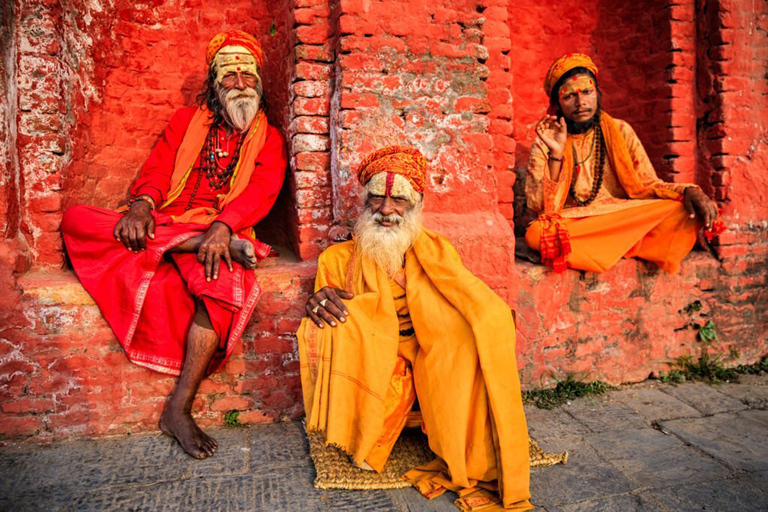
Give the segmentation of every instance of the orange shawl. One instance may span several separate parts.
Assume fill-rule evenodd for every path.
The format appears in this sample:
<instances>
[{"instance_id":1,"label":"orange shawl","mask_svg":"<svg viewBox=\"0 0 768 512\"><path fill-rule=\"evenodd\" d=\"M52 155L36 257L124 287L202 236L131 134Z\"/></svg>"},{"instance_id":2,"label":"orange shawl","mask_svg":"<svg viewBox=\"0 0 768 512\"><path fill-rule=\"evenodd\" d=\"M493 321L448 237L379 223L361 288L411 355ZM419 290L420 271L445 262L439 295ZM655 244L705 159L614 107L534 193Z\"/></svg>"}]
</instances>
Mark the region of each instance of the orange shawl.
<instances>
[{"instance_id":1,"label":"orange shawl","mask_svg":"<svg viewBox=\"0 0 768 512\"><path fill-rule=\"evenodd\" d=\"M680 200L682 196L671 189L642 183L635 168L630 152L615 120L604 111L600 112L600 121L609 163L616 173L622 186L630 198L635 199L658 198ZM538 219L542 222L541 253L543 262L558 272L566 270L565 258L571 251L569 235L559 215L565 204L568 194L564 194L555 207L555 212L544 212ZM569 190L573 177L574 164L572 147L573 143L572 138L568 137L564 150L561 177L565 182L565 188Z\"/></svg>"},{"instance_id":2,"label":"orange shawl","mask_svg":"<svg viewBox=\"0 0 768 512\"><path fill-rule=\"evenodd\" d=\"M260 111L253 123L242 145L240 156L230 181L230 191L218 197L216 205L212 208L200 207L191 209L180 215L172 216L175 223L192 223L209 224L213 222L227 204L231 202L243 192L248 185L255 166L257 158L265 143L268 124L264 112ZM202 149L210 127L211 113L204 107L200 107L194 115L187 129L177 153L168 197L161 207L165 207L177 199L182 192L193 167Z\"/></svg>"},{"instance_id":3,"label":"orange shawl","mask_svg":"<svg viewBox=\"0 0 768 512\"><path fill-rule=\"evenodd\" d=\"M436 496L448 489L460 492L460 502L493 504L510 509L530 510L528 441L516 363L514 322L509 306L484 283L467 270L449 241L424 229L406 256L405 272L408 307L420 347L412 371L430 447L440 457L432 463L412 470L405 476L425 495ZM316 290L325 286L347 289L356 295L346 302L350 315L344 324L320 329L306 317L298 332L301 377L308 431L321 431L329 444L339 446L361 465L384 430L385 398L398 357L399 323L389 280L368 258L356 259L353 240L329 248L319 257ZM492 488L495 499L473 495Z\"/></svg>"}]
</instances>

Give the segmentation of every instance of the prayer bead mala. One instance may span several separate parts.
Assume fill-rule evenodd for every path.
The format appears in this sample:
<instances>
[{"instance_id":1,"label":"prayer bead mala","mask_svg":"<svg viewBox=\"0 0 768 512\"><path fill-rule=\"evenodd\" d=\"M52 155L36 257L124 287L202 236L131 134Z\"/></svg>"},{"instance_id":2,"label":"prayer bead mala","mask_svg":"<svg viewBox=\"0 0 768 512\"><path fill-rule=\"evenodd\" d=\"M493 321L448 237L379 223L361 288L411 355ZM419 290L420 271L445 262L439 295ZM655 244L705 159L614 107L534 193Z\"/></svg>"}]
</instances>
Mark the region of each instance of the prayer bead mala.
<instances>
[{"instance_id":1,"label":"prayer bead mala","mask_svg":"<svg viewBox=\"0 0 768 512\"><path fill-rule=\"evenodd\" d=\"M246 134L241 134L238 138L232 157L228 165L224 169L219 165L217 159L217 152L221 154L221 150L216 147L216 129L211 128L208 133L201 154L201 168L191 195L190 200L184 210L191 209L202 179L204 173L208 179L210 186L213 190L218 190L222 188L232 176L239 159L241 148Z\"/></svg>"},{"instance_id":2,"label":"prayer bead mala","mask_svg":"<svg viewBox=\"0 0 768 512\"><path fill-rule=\"evenodd\" d=\"M575 166L575 174L571 180L570 193L575 203L579 206L585 206L590 204L597 196L601 187L604 173L605 157L606 152L600 124L596 122L592 150L585 160L579 162L575 147L576 145L572 146ZM593 178L591 191L589 196L584 200L579 199L576 195L575 188L576 179L579 173L581 164L585 163L594 154L596 163L595 174Z\"/></svg>"}]
</instances>

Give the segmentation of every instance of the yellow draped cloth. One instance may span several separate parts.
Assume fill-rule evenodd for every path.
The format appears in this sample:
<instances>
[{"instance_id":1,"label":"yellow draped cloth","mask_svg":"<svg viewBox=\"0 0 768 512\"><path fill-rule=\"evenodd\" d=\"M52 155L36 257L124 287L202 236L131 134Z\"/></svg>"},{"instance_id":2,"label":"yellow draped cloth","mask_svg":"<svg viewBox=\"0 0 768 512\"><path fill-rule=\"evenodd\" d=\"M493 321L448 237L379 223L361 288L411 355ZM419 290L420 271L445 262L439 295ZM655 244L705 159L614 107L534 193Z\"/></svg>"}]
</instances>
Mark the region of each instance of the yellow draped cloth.
<instances>
[{"instance_id":1,"label":"yellow draped cloth","mask_svg":"<svg viewBox=\"0 0 768 512\"><path fill-rule=\"evenodd\" d=\"M549 179L548 150L542 140L536 139L531 149L526 186L528 207L540 215L530 226L525 238L530 247L541 252L543 261L559 271L569 268L602 273L622 258L637 257L654 262L666 272L673 273L679 269L680 263L693 247L701 224L699 220L691 219L681 199L686 188L696 185L681 183L668 183L659 179L639 139L629 124L601 112L600 120L608 157L605 164L602 184L593 202L585 206L578 206L571 195L571 187L582 198L588 196L599 170L593 156L581 164L579 173L574 173L573 146L577 147L582 158L589 154L595 134L593 130L583 135L569 135L563 155L563 164L557 183Z\"/></svg>"},{"instance_id":2,"label":"yellow draped cloth","mask_svg":"<svg viewBox=\"0 0 768 512\"><path fill-rule=\"evenodd\" d=\"M491 510L495 508L529 510L529 462L527 429L523 410L515 354L514 324L509 306L486 285L464 267L455 249L442 237L424 229L405 257L406 289L409 313L419 346L413 362L413 378L430 447L438 458L426 466L412 470L405 475L425 496L434 497L449 489L460 493L456 505L465 510ZM389 278L368 259L355 256L354 240L330 247L319 257L316 290L326 286L349 290L356 296L345 302L350 313L346 322L320 329L306 317L298 332L301 375L308 430L322 432L328 444L339 446L361 466L384 433L387 395L398 361L399 323Z\"/></svg>"}]
</instances>

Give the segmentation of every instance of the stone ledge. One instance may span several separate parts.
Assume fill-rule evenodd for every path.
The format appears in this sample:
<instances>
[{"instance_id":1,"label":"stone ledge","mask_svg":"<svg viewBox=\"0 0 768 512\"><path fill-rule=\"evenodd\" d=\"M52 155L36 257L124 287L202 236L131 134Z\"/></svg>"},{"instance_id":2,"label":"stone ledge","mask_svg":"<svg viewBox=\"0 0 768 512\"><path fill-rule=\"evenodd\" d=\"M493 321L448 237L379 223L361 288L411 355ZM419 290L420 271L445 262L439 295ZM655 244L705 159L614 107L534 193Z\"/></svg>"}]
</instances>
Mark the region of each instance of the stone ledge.
<instances>
[{"instance_id":1,"label":"stone ledge","mask_svg":"<svg viewBox=\"0 0 768 512\"><path fill-rule=\"evenodd\" d=\"M719 337L709 345L709 355L720 355L726 364L752 363L758 360L768 349L768 344L759 312L754 311L754 295L764 294L759 275L749 283L728 274L726 265L704 252L693 252L683 261L679 274L667 275L651 264L634 259L621 261L608 272L598 274L569 270L561 274L548 271L543 266L520 260L516 261L516 308L518 321L517 353L523 387L548 387L571 372L584 381L599 379L613 384L642 381L654 372L669 370L669 363L681 356L699 356L703 347L690 323L714 321ZM692 314L684 313L685 307L696 301L701 301L702 310ZM745 316L745 308L750 308L749 316Z\"/></svg>"}]
</instances>

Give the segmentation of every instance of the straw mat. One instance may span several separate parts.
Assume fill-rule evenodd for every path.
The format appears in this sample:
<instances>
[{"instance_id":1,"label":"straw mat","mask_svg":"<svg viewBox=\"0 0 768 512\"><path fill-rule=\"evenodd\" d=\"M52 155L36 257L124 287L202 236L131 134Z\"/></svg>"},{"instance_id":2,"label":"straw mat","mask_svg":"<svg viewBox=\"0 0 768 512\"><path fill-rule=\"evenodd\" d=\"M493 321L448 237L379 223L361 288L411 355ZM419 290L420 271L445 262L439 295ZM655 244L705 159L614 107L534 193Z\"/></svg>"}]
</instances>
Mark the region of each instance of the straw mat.
<instances>
[{"instance_id":1,"label":"straw mat","mask_svg":"<svg viewBox=\"0 0 768 512\"><path fill-rule=\"evenodd\" d=\"M435 458L428 445L427 438L421 431L414 429L406 429L401 435L394 447L382 474L358 468L344 452L335 446L326 446L322 435L316 432L308 434L310 452L317 474L314 484L315 488L324 489L369 490L406 488L412 484L402 478L403 474L415 467L429 462ZM529 437L529 451L531 467L553 466L559 463L566 464L568 457L568 452L557 454L546 453L539 446L536 441Z\"/></svg>"}]
</instances>

